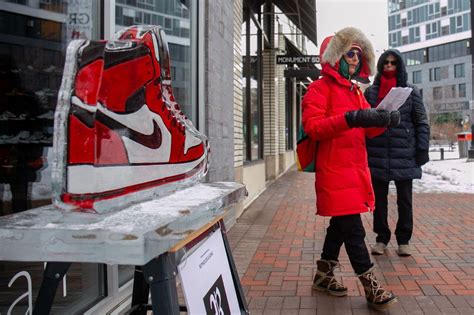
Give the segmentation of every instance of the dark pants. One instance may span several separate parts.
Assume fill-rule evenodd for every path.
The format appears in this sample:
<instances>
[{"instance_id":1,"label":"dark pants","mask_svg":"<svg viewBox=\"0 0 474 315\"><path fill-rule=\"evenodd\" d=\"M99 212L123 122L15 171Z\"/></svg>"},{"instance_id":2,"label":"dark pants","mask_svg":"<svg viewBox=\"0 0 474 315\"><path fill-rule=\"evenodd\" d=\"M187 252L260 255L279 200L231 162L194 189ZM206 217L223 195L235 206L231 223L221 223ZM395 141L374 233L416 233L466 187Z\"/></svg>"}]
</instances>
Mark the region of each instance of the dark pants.
<instances>
[{"instance_id":1,"label":"dark pants","mask_svg":"<svg viewBox=\"0 0 474 315\"><path fill-rule=\"evenodd\" d=\"M356 214L352 215L340 216L332 217L330 220L324 243L321 259L328 260L333 260L337 261L339 256L340 248L344 243L351 264L356 274L362 274L373 266L365 243L365 232L360 215L361 214Z\"/></svg>"},{"instance_id":2,"label":"dark pants","mask_svg":"<svg viewBox=\"0 0 474 315\"><path fill-rule=\"evenodd\" d=\"M396 240L399 245L408 244L411 238L413 229L412 189L412 180L406 180L402 181L395 181L397 193L398 219L395 232ZM389 182L374 180L372 182L375 195L375 200L374 223L373 231L377 234L376 241L381 243L388 244L391 237L391 232L388 223L388 198Z\"/></svg>"}]
</instances>

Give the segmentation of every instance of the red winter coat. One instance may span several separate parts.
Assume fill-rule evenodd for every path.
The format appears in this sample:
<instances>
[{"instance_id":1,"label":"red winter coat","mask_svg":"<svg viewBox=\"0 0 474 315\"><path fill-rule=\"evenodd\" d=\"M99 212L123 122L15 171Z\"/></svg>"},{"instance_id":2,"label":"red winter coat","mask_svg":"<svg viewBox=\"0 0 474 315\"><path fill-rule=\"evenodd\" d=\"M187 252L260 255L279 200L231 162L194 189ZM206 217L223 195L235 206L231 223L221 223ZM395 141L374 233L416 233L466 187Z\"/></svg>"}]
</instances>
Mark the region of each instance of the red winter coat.
<instances>
[{"instance_id":1,"label":"red winter coat","mask_svg":"<svg viewBox=\"0 0 474 315\"><path fill-rule=\"evenodd\" d=\"M338 73L339 62L334 60L333 64L324 61L324 52L331 38L327 38L321 46L321 53L323 57L322 72L323 77L312 83L309 87L303 99L302 106L302 121L305 132L314 140L318 141L318 147L316 157L315 185L317 202L317 214L324 216L339 216L359 213L374 210L374 197L368 165L365 141L366 136L372 137L384 132L383 128L351 128L347 125L344 114L350 110L356 110L370 107L357 85L346 79ZM368 76L370 63L366 60L367 56L363 56L360 77ZM350 49L351 41L348 47L342 47L339 56ZM366 47L357 42L362 48ZM350 36L352 43L354 37ZM331 49L335 47L327 47Z\"/></svg>"}]
</instances>

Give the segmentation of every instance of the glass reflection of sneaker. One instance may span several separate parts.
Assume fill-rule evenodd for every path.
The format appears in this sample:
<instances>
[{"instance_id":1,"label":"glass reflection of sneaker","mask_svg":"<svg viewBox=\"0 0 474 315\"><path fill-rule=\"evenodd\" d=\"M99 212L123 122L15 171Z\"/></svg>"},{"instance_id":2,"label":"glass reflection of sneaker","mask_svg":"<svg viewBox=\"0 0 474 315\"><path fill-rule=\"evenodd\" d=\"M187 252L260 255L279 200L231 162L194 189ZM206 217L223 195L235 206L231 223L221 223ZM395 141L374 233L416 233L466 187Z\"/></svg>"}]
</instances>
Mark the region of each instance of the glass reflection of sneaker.
<instances>
[{"instance_id":1,"label":"glass reflection of sneaker","mask_svg":"<svg viewBox=\"0 0 474 315\"><path fill-rule=\"evenodd\" d=\"M169 54L163 31L158 26L133 26L118 33L112 41L72 41L68 48L62 83L55 115L55 126L53 176L54 201L57 206L68 209L102 212L124 207L132 203L163 195L201 179L207 173L209 148L207 138L196 129L191 122L180 110L172 94Z\"/></svg>"}]
</instances>

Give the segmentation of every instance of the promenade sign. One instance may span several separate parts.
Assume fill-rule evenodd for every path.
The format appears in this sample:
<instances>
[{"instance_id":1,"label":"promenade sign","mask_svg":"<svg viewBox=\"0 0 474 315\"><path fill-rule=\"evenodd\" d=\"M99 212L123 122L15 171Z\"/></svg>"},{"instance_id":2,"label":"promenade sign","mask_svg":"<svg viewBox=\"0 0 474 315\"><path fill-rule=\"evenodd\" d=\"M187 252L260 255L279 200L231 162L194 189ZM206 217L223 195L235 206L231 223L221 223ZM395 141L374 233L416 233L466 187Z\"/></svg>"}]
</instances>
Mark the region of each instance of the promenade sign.
<instances>
[{"instance_id":1,"label":"promenade sign","mask_svg":"<svg viewBox=\"0 0 474 315\"><path fill-rule=\"evenodd\" d=\"M277 55L276 58L276 63L279 64L295 64L299 66L303 66L309 64L319 64L320 62L320 56L318 55L301 55L297 56L285 55Z\"/></svg>"}]
</instances>

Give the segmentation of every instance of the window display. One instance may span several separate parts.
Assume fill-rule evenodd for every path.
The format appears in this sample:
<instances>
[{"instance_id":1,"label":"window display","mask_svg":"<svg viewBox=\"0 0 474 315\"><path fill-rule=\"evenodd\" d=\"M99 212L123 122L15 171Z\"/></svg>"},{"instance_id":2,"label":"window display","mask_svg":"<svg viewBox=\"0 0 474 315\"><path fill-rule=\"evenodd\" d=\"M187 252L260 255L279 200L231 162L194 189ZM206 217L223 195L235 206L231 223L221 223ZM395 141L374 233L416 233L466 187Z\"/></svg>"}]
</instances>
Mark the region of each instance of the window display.
<instances>
[{"instance_id":1,"label":"window display","mask_svg":"<svg viewBox=\"0 0 474 315\"><path fill-rule=\"evenodd\" d=\"M53 139L54 116L63 70L66 48L69 41L75 38L99 39L100 13L100 1L85 0L77 1L52 1L0 1L0 175L0 216L16 213L51 203L51 154ZM34 300L40 285L45 263L6 262L0 261L0 313L24 314ZM52 313L81 313L105 296L103 265L93 264L73 264L59 291Z\"/></svg>"}]
</instances>

